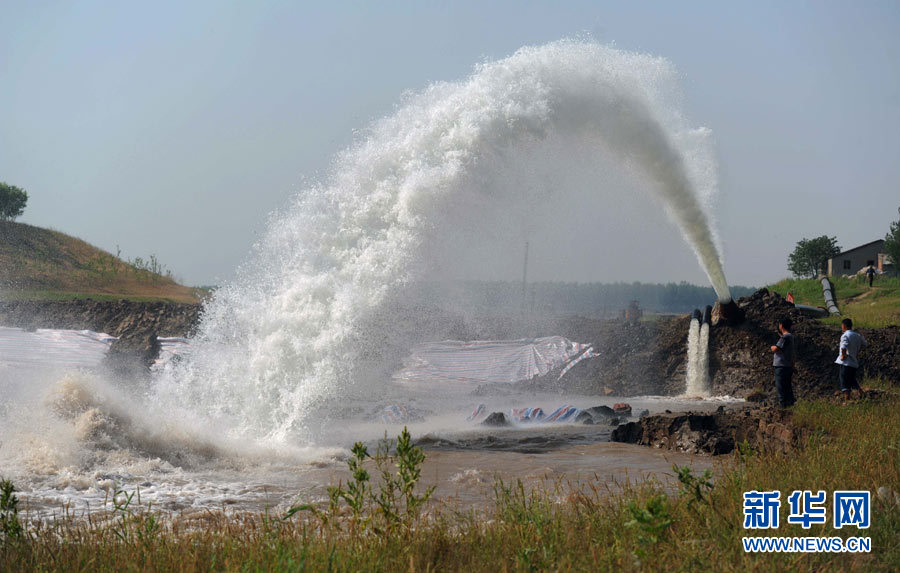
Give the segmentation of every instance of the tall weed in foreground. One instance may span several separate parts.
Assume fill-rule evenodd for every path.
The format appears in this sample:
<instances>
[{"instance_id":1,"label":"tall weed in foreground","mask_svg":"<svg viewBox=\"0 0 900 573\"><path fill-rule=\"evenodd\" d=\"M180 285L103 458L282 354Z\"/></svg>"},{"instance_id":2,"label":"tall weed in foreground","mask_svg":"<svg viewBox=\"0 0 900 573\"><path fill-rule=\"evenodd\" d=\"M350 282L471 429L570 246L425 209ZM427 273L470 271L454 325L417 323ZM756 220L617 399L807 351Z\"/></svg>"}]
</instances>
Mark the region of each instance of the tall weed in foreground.
<instances>
[{"instance_id":1,"label":"tall weed in foreground","mask_svg":"<svg viewBox=\"0 0 900 573\"><path fill-rule=\"evenodd\" d=\"M424 492L416 493L425 456L421 448L414 445L408 429L404 427L395 444L386 438L381 441L373 460L381 478L377 491L370 484L371 476L365 468L366 459L372 458L363 442L354 443L348 465L351 475L346 485L342 483L328 488L329 502L326 509L321 509L309 503L292 506L285 514L284 519L289 519L301 511L310 511L318 517L323 526L334 524L340 527L341 500L351 512L354 529L365 530L371 525L376 534L391 533L397 526L409 531L418 519L421 507L433 496L434 486L426 488Z\"/></svg>"},{"instance_id":2,"label":"tall weed in foreground","mask_svg":"<svg viewBox=\"0 0 900 573\"><path fill-rule=\"evenodd\" d=\"M18 516L18 505L19 501L15 493L15 488L13 484L10 480L4 479L0 481L0 543L4 544L12 540L15 540L21 537L23 533L23 528Z\"/></svg>"}]
</instances>

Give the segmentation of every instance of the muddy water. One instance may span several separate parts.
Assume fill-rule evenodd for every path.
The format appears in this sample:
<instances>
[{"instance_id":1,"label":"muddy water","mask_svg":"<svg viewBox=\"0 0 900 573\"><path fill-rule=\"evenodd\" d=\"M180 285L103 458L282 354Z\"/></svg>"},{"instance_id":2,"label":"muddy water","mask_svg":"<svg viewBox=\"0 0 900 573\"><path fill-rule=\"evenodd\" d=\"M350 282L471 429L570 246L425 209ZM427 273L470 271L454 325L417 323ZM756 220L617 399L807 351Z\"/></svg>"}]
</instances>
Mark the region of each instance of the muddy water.
<instances>
[{"instance_id":1,"label":"muddy water","mask_svg":"<svg viewBox=\"0 0 900 573\"><path fill-rule=\"evenodd\" d=\"M698 471L716 467L713 458L608 442L611 427L562 425L554 427L477 430L427 435L418 441L427 454L422 476L422 486L436 486L435 500L461 509L482 508L491 503L497 481L522 480L526 488L562 486L561 493L580 486L613 493L624 483L655 479L667 487L674 488L673 464L687 465ZM135 493L142 507L185 515L214 510L282 513L295 503L325 501L328 485L347 481L346 451L336 451L330 456L300 463L295 461L240 458L218 459L206 467L187 470L156 459L119 467L115 473L61 476L36 482L20 494L27 511L37 517L54 517L66 512L77 516L112 510L111 494L116 488ZM377 476L377 467L369 461L369 472ZM377 447L374 441L369 443L371 452Z\"/></svg>"},{"instance_id":2,"label":"muddy water","mask_svg":"<svg viewBox=\"0 0 900 573\"><path fill-rule=\"evenodd\" d=\"M496 481L512 482L521 479L526 488L537 487L551 489L558 484L567 492L570 487L591 487L615 493L623 484L653 479L670 488L674 487L673 464L691 466L696 472L716 467L713 458L614 443L566 445L544 452L427 449L422 479L423 486L436 486L435 499L463 509L483 507L491 502ZM209 474L180 475L176 472L164 480L136 480L120 485L127 492L137 492L136 503L145 508L151 503L154 510L187 514L212 509L258 512L268 511L283 512L294 503L322 501L326 498L326 485L347 481L349 474L344 461L301 466L261 466L254 469L219 470ZM19 494L27 512L35 516L52 517L67 512L76 516L112 509L110 492L100 489L81 489L74 483L64 488L27 491ZM367 466L373 474L378 471L373 462Z\"/></svg>"},{"instance_id":3,"label":"muddy water","mask_svg":"<svg viewBox=\"0 0 900 573\"><path fill-rule=\"evenodd\" d=\"M465 451L433 452L423 473L428 483L437 485L436 494L441 498L458 502L465 506L477 506L490 499L497 479L507 482L521 479L527 487L551 487L556 483L577 488L581 486L593 487L614 492L623 484L652 479L670 487L674 478L672 464L687 465L700 471L713 467L713 459L646 448L625 444L599 443L590 445L574 445L543 453Z\"/></svg>"}]
</instances>

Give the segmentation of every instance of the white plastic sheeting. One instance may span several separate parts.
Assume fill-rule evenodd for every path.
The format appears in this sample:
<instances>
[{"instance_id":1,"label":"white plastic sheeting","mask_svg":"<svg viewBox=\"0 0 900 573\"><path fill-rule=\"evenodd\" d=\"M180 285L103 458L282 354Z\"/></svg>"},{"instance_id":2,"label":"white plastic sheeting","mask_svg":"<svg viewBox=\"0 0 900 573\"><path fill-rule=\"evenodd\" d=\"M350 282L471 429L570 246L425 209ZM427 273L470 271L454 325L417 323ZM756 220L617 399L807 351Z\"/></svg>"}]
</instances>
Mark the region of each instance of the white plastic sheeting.
<instances>
[{"instance_id":1,"label":"white plastic sheeting","mask_svg":"<svg viewBox=\"0 0 900 573\"><path fill-rule=\"evenodd\" d=\"M34 331L28 331L18 328L0 327L0 371L7 369L29 369L46 368L69 369L92 369L98 367L108 352L112 343L116 338L104 333L100 333L87 330L41 329Z\"/></svg>"},{"instance_id":2,"label":"white plastic sheeting","mask_svg":"<svg viewBox=\"0 0 900 573\"><path fill-rule=\"evenodd\" d=\"M447 381L485 383L513 383L544 375L557 368L561 368L584 354L591 346L571 341L561 336L553 336L544 338L507 341L444 341L419 344L413 347L411 356L404 360L404 368L394 376L396 380L407 382L438 380Z\"/></svg>"},{"instance_id":3,"label":"white plastic sheeting","mask_svg":"<svg viewBox=\"0 0 900 573\"><path fill-rule=\"evenodd\" d=\"M192 347L188 339L179 337L157 337L160 347L158 357L150 367L150 370L156 372L164 369L176 360L188 355L192 352Z\"/></svg>"}]
</instances>

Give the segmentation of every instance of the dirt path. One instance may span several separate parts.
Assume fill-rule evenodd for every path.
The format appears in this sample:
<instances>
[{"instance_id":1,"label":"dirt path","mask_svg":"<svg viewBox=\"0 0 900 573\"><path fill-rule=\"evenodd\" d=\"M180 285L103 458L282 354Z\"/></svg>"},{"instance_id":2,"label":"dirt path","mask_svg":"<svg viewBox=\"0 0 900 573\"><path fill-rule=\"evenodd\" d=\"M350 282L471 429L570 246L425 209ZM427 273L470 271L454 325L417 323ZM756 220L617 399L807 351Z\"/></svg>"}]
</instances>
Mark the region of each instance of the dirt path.
<instances>
[{"instance_id":1,"label":"dirt path","mask_svg":"<svg viewBox=\"0 0 900 573\"><path fill-rule=\"evenodd\" d=\"M873 288L862 293L857 294L846 298L841 301L842 304L845 304L858 301L858 300L863 299L869 296L878 290L884 290L879 287L873 287Z\"/></svg>"}]
</instances>

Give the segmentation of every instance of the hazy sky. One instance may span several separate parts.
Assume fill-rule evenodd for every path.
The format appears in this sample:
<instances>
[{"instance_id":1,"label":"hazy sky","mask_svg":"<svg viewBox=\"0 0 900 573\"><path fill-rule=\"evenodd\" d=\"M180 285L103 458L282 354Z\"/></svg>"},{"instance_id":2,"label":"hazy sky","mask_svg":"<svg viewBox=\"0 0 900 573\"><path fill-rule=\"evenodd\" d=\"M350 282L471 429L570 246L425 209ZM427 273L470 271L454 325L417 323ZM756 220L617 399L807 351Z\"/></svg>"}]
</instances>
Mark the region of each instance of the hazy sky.
<instances>
[{"instance_id":1,"label":"hazy sky","mask_svg":"<svg viewBox=\"0 0 900 573\"><path fill-rule=\"evenodd\" d=\"M0 2L0 10L0 179L27 189L31 199L22 222L55 228L127 257L155 255L189 284L211 284L229 278L265 225L267 215L328 167L332 155L352 142L353 131L390 112L406 90L420 90L433 81L464 79L478 61L503 58L522 46L587 34L604 43L668 58L682 74L686 110L692 123L713 129L722 176L716 217L723 242L726 272L732 284L760 285L787 275L785 258L799 238L835 234L845 249L884 236L900 205L900 2L753 2L748 4L661 2L239 2ZM650 223L639 229L648 238L624 253L633 263L594 271L588 263L570 269L541 262L539 245L531 269L535 278L706 282L704 276L672 228L660 230Z\"/></svg>"}]
</instances>

